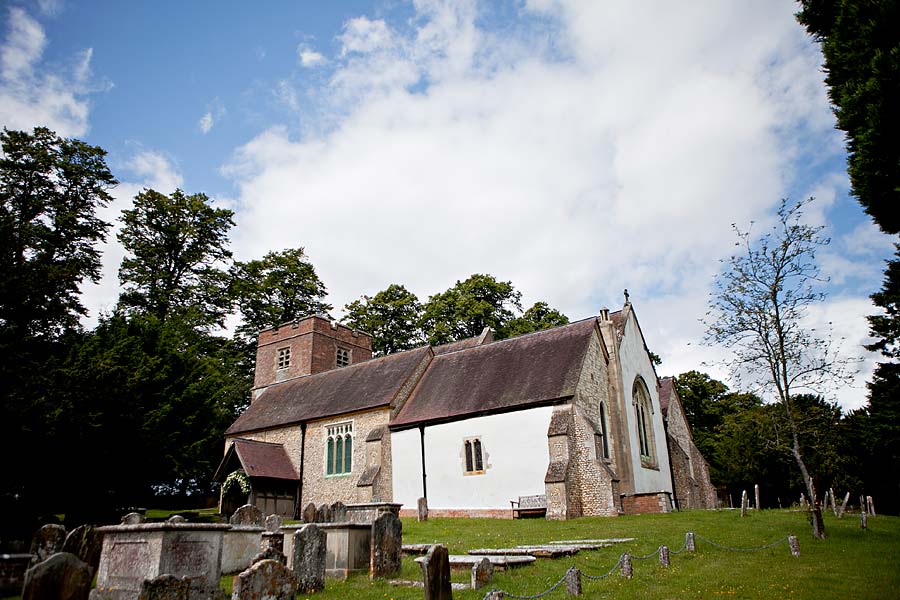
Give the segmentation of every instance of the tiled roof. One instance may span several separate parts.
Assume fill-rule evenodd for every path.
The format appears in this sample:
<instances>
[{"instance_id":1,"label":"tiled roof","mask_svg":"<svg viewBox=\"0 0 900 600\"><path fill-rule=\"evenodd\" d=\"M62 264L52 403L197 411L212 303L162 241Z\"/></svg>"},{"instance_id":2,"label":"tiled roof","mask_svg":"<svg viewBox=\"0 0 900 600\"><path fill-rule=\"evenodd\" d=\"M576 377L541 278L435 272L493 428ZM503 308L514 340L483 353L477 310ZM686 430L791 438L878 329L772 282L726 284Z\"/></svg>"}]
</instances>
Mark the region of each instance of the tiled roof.
<instances>
[{"instance_id":1,"label":"tiled roof","mask_svg":"<svg viewBox=\"0 0 900 600\"><path fill-rule=\"evenodd\" d=\"M223 460L222 465L228 462L232 453L236 453L242 468L249 477L261 477L290 480L298 480L299 478L283 446L284 445L243 439L236 439Z\"/></svg>"},{"instance_id":2,"label":"tiled roof","mask_svg":"<svg viewBox=\"0 0 900 600\"><path fill-rule=\"evenodd\" d=\"M459 351L435 356L410 397L390 425L395 428L508 410L570 397L574 394L588 345L595 328L596 318L591 318L575 323Z\"/></svg>"},{"instance_id":3,"label":"tiled roof","mask_svg":"<svg viewBox=\"0 0 900 600\"><path fill-rule=\"evenodd\" d=\"M232 435L242 432L263 429L341 414L390 405L401 388L414 373L418 365L433 353L428 346L304 377L272 385L265 390L235 422L227 431L225 435Z\"/></svg>"},{"instance_id":4,"label":"tiled roof","mask_svg":"<svg viewBox=\"0 0 900 600\"><path fill-rule=\"evenodd\" d=\"M660 407L663 417L667 415L668 408L671 396L674 394L674 382L672 377L664 377L659 379L659 395Z\"/></svg>"}]
</instances>

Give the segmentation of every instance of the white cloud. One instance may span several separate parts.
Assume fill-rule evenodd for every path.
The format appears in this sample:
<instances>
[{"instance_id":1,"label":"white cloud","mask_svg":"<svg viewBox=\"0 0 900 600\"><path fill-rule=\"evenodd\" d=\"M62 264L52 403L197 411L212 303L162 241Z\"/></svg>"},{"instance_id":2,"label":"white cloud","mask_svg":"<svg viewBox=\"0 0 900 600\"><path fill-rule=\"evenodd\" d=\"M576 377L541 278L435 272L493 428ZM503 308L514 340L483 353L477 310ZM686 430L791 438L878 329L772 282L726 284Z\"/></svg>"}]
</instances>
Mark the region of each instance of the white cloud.
<instances>
[{"instance_id":1,"label":"white cloud","mask_svg":"<svg viewBox=\"0 0 900 600\"><path fill-rule=\"evenodd\" d=\"M0 50L0 122L10 128L27 130L39 125L46 126L65 136L79 136L87 132L89 109L87 95L102 88L95 89L90 86L92 49L87 49L75 57L71 72L52 70L42 63L43 50L47 42L46 35L40 24L21 8L11 7L8 11L9 17L7 31Z\"/></svg>"},{"instance_id":2,"label":"white cloud","mask_svg":"<svg viewBox=\"0 0 900 600\"><path fill-rule=\"evenodd\" d=\"M816 48L793 18L793 6L780 2L646 5L630 2L548 2L521 7L535 25L507 31L487 30L475 3L416 1L414 17L403 25L361 17L349 20L338 38L342 49L326 87L316 90L310 112L330 126L308 129L297 139L284 127L270 128L239 149L224 170L238 186L235 250L239 258L260 256L269 250L304 245L330 291L334 306L401 282L423 299L478 271L514 281L529 303L544 299L575 319L621 304L621 289L629 288L649 342L677 372L697 367L710 353L700 347L702 317L712 279L734 242L730 223L766 222L781 197L786 196L811 157L839 155L841 146L824 92ZM285 79L275 94L295 110L302 110L292 85ZM862 310L858 299L847 299L841 310Z\"/></svg>"},{"instance_id":3,"label":"white cloud","mask_svg":"<svg viewBox=\"0 0 900 600\"><path fill-rule=\"evenodd\" d=\"M214 121L212 113L208 111L208 112L204 114L198 122L198 126L203 134L207 134L211 129L213 125Z\"/></svg>"},{"instance_id":4,"label":"white cloud","mask_svg":"<svg viewBox=\"0 0 900 600\"><path fill-rule=\"evenodd\" d=\"M126 167L137 176L140 185L153 189L164 194L169 194L182 185L183 179L172 160L161 152L149 150L142 150L133 156L128 162Z\"/></svg>"},{"instance_id":5,"label":"white cloud","mask_svg":"<svg viewBox=\"0 0 900 600\"><path fill-rule=\"evenodd\" d=\"M305 44L301 44L297 49L298 61L299 59L301 65L309 68L321 65L327 62L324 56L320 53L310 48Z\"/></svg>"},{"instance_id":6,"label":"white cloud","mask_svg":"<svg viewBox=\"0 0 900 600\"><path fill-rule=\"evenodd\" d=\"M207 112L198 120L198 127L202 134L206 135L221 118L225 116L226 110L223 104L219 98L216 98L209 103Z\"/></svg>"}]
</instances>

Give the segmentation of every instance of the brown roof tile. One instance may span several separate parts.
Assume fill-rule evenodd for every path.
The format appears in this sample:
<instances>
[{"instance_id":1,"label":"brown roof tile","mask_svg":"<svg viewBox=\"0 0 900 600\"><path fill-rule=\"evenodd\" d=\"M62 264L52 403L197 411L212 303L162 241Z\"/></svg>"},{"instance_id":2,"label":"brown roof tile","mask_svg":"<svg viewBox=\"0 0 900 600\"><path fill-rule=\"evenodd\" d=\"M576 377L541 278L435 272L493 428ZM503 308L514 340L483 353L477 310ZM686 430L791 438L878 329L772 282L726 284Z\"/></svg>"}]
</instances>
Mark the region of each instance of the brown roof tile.
<instances>
[{"instance_id":1,"label":"brown roof tile","mask_svg":"<svg viewBox=\"0 0 900 600\"><path fill-rule=\"evenodd\" d=\"M666 416L671 397L674 393L674 382L672 377L664 377L659 379L659 388L658 390L659 394L660 406L663 416Z\"/></svg>"},{"instance_id":2,"label":"brown roof tile","mask_svg":"<svg viewBox=\"0 0 900 600\"><path fill-rule=\"evenodd\" d=\"M232 435L242 432L263 429L341 414L390 405L399 390L414 372L421 361L431 356L431 348L424 347L276 384L268 387L232 425L225 434Z\"/></svg>"},{"instance_id":3,"label":"brown roof tile","mask_svg":"<svg viewBox=\"0 0 900 600\"><path fill-rule=\"evenodd\" d=\"M392 428L508 410L570 397L574 394L588 344L594 331L596 319L591 318L575 323L459 351L435 356L413 393L391 424Z\"/></svg>"},{"instance_id":4,"label":"brown roof tile","mask_svg":"<svg viewBox=\"0 0 900 600\"><path fill-rule=\"evenodd\" d=\"M250 477L262 477L291 480L299 479L283 445L251 440L239 439L234 442L233 449L236 453L245 472Z\"/></svg>"}]
</instances>

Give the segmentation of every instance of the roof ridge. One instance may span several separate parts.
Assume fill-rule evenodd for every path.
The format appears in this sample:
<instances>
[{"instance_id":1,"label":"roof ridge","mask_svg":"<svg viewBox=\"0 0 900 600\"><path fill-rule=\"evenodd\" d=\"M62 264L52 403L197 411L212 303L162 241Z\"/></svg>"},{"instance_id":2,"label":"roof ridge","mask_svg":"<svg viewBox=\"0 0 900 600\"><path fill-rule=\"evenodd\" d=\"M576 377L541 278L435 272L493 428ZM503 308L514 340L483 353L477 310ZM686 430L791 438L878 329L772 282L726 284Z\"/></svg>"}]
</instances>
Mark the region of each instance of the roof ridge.
<instances>
[{"instance_id":1,"label":"roof ridge","mask_svg":"<svg viewBox=\"0 0 900 600\"><path fill-rule=\"evenodd\" d=\"M450 351L439 354L435 353L435 358L441 356L445 356L471 350L490 347L526 337L545 333L584 323L585 322L598 317L590 316L558 326L525 333L511 337L493 341L487 344L482 344ZM440 345L444 346L461 341L468 340L474 338L466 338L458 341ZM476 338L480 336L472 336Z\"/></svg>"}]
</instances>

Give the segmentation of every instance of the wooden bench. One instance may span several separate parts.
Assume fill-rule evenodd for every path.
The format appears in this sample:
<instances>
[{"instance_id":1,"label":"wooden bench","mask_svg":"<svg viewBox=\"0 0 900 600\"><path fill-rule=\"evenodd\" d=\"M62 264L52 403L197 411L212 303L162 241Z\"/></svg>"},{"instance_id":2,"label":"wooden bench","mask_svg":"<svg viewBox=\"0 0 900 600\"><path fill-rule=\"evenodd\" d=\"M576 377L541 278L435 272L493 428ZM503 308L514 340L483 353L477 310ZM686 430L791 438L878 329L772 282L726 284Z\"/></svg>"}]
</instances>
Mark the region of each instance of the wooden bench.
<instances>
[{"instance_id":1,"label":"wooden bench","mask_svg":"<svg viewBox=\"0 0 900 600\"><path fill-rule=\"evenodd\" d=\"M513 518L544 516L546 515L547 507L546 495L532 495L528 496L520 496L518 501L510 500Z\"/></svg>"}]
</instances>

